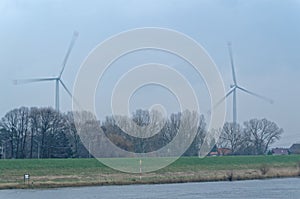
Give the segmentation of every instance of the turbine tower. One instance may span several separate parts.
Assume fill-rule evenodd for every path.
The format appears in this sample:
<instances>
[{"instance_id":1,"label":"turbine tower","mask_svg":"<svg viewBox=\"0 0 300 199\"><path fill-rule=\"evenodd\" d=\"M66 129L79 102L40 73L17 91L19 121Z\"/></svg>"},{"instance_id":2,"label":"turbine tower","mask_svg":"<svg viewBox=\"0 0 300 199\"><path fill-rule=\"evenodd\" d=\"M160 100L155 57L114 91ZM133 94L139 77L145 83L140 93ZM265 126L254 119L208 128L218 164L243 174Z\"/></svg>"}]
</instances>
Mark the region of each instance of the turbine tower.
<instances>
[{"instance_id":1,"label":"turbine tower","mask_svg":"<svg viewBox=\"0 0 300 199\"><path fill-rule=\"evenodd\" d=\"M16 80L13 82L16 84L21 84L37 82L54 81L55 81L55 108L58 112L59 110L59 86L62 85L65 90L72 99L72 94L65 84L64 83L62 79L62 75L66 66L66 64L72 49L78 36L78 32L74 31L71 42L62 63L62 68L59 74L55 77L37 78L30 79Z\"/></svg>"},{"instance_id":2,"label":"turbine tower","mask_svg":"<svg viewBox=\"0 0 300 199\"><path fill-rule=\"evenodd\" d=\"M230 89L226 94L215 106L216 107L228 97L232 94L233 96L233 123L236 124L237 124L237 90L244 92L268 102L271 104L273 104L273 100L270 99L266 97L255 93L246 89L238 84L235 70L233 57L232 52L231 43L228 43L228 46L230 61L232 73L233 83L230 87Z\"/></svg>"}]
</instances>

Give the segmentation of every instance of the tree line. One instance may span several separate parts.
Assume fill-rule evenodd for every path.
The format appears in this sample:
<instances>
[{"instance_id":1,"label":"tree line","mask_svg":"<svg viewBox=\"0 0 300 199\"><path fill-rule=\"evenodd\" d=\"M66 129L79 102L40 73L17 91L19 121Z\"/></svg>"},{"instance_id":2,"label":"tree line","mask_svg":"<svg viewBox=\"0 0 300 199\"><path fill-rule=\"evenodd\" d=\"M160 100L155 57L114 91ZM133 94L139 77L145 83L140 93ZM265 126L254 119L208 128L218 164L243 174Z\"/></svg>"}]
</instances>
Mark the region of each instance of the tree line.
<instances>
[{"instance_id":1,"label":"tree line","mask_svg":"<svg viewBox=\"0 0 300 199\"><path fill-rule=\"evenodd\" d=\"M279 140L283 132L283 129L279 127L275 122L270 121L266 119L253 119L244 122L243 125L231 123L225 123L222 130L220 138L219 138L217 146L226 148L230 148L231 154L236 155L262 155L267 153L269 149L270 145L274 144L275 142Z\"/></svg>"},{"instance_id":2,"label":"tree line","mask_svg":"<svg viewBox=\"0 0 300 199\"><path fill-rule=\"evenodd\" d=\"M92 114L87 112L77 113L70 112L64 113L58 112L50 107L44 107L40 108L34 107L21 107L12 110L7 113L1 118L0 125L0 145L1 149L0 153L3 158L87 158L93 156L89 152L94 144L83 144L84 135L79 136L76 127L76 120L74 120L74 114L81 114L83 117ZM120 127L115 118L116 117L108 116L103 121L95 120L85 121L81 126L83 132L97 132L102 131L110 141L119 147L127 151L138 153L145 153L157 150L171 142L176 135L180 126L191 126L184 119L181 113L174 113L169 116L156 134L145 138L140 138L127 134ZM229 148L234 155L251 154L265 154L269 146L279 139L283 131L277 124L266 119L253 119L245 122L243 125L229 123L225 123L224 127L219 129L221 137L216 144L217 147ZM196 156L208 133L204 116L196 113L189 113L190 118L198 118L195 137L189 147L184 154L186 156ZM146 127L152 122L159 121L159 114L152 114L146 110L136 110L130 118L121 118L120 122L126 123L129 119L134 122L137 126ZM99 151L99 155L116 157L116 154L108 154L114 151ZM97 138L89 136L90 142L93 143L98 142ZM186 129L184 137L189 137L190 132Z\"/></svg>"}]
</instances>

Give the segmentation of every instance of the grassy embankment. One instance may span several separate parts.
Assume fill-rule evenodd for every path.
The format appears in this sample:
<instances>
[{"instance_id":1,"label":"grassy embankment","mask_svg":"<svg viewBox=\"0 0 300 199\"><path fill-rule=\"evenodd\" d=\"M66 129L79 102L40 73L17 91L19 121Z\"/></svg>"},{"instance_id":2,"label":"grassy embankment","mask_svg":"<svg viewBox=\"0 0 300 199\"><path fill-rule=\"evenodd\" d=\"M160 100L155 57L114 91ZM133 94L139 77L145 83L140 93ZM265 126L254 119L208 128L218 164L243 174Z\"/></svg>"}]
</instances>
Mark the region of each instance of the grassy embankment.
<instances>
[{"instance_id":1,"label":"grassy embankment","mask_svg":"<svg viewBox=\"0 0 300 199\"><path fill-rule=\"evenodd\" d=\"M78 186L104 185L123 184L165 183L186 182L216 181L223 180L237 180L256 179L278 177L291 177L300 175L300 155L291 155L289 156L235 156L213 157L208 157L201 159L197 157L185 157L181 158L166 168L153 172L143 174L141 180L139 174L132 174L124 173L111 169L100 163L95 159L46 159L24 160L0 160L0 188L46 188L55 187ZM29 185L24 185L23 175L28 172L31 176Z\"/></svg>"}]
</instances>

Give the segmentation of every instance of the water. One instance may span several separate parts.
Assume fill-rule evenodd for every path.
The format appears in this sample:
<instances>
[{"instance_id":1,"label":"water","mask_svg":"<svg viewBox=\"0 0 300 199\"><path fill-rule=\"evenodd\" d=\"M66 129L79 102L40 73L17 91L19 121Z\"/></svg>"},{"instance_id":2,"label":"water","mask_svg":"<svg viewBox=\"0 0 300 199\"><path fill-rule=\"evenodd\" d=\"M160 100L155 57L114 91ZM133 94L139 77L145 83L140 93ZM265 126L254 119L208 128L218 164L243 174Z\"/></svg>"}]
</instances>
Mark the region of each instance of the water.
<instances>
[{"instance_id":1,"label":"water","mask_svg":"<svg viewBox=\"0 0 300 199\"><path fill-rule=\"evenodd\" d=\"M147 185L108 186L96 187L68 188L41 190L0 190L0 199L61 199L140 199L180 199L203 198L270 198L300 198L300 178L286 178L284 179L258 180L245 181L223 182L188 183L182 184Z\"/></svg>"}]
</instances>

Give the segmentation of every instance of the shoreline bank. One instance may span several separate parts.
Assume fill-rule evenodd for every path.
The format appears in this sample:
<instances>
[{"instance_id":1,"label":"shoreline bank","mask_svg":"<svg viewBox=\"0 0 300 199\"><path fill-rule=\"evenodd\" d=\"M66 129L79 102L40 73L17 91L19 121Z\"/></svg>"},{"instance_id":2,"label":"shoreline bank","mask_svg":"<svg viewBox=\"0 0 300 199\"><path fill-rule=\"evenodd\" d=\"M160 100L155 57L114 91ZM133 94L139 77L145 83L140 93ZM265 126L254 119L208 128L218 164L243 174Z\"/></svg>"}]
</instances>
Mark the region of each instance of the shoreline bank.
<instances>
[{"instance_id":1,"label":"shoreline bank","mask_svg":"<svg viewBox=\"0 0 300 199\"><path fill-rule=\"evenodd\" d=\"M95 159L42 159L28 160L0 160L0 189L35 189L72 187L95 186L120 185L151 184L181 183L196 182L229 181L262 179L292 177L300 177L300 155L293 156L234 156L212 157L201 158L195 157L183 157L167 167L151 173L134 174L124 173L109 168ZM24 184L24 174L30 174L30 180Z\"/></svg>"},{"instance_id":2,"label":"shoreline bank","mask_svg":"<svg viewBox=\"0 0 300 199\"><path fill-rule=\"evenodd\" d=\"M276 169L272 168L268 173L262 174L260 170L244 170L234 171L230 170L214 172L208 171L212 174L209 176L202 175L199 173L175 173L161 174L157 175L151 174L144 174L142 178L136 175L132 176L128 178L128 174L124 174L124 178L117 180L112 179L105 181L69 181L66 179L59 182L55 180L59 179L59 177L52 176L48 176L44 178L55 179L52 181L35 181L34 182L35 178L27 184L21 183L0 183L0 190L9 189L49 189L58 188L98 186L125 185L141 185L148 184L146 185L159 184L188 183L201 182L235 181L254 180L272 179L279 178L295 178L300 177L300 174L298 170L290 168L291 169Z\"/></svg>"}]
</instances>

